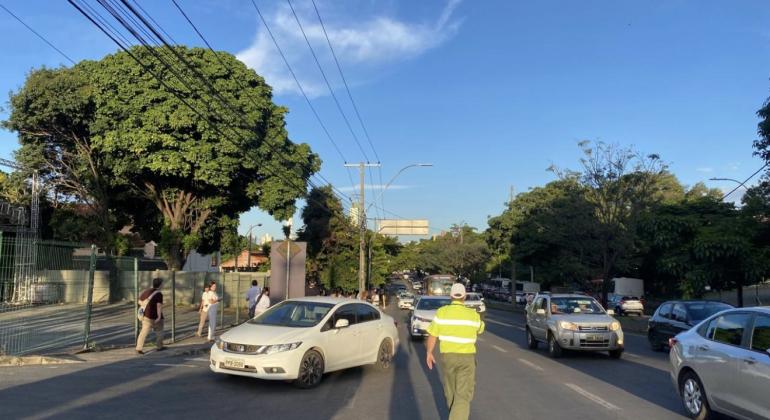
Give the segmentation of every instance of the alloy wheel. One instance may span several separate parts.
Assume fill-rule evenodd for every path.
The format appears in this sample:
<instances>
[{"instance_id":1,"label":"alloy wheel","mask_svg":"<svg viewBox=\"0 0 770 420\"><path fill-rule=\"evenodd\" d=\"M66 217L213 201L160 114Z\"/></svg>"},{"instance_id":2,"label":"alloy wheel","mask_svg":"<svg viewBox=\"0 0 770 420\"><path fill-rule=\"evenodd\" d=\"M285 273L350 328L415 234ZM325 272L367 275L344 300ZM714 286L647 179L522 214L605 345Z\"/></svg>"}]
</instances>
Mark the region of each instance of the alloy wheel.
<instances>
[{"instance_id":1,"label":"alloy wheel","mask_svg":"<svg viewBox=\"0 0 770 420\"><path fill-rule=\"evenodd\" d=\"M314 351L311 351L306 354L301 363L299 379L299 384L304 388L310 388L316 386L321 380L323 373L323 361L318 353Z\"/></svg>"},{"instance_id":2,"label":"alloy wheel","mask_svg":"<svg viewBox=\"0 0 770 420\"><path fill-rule=\"evenodd\" d=\"M703 406L701 389L697 381L693 378L689 378L684 382L682 396L684 404L689 413L694 416L698 415L701 411Z\"/></svg>"},{"instance_id":3,"label":"alloy wheel","mask_svg":"<svg viewBox=\"0 0 770 420\"><path fill-rule=\"evenodd\" d=\"M380 368L384 370L388 369L392 361L392 350L390 341L386 339L381 344L378 352L378 356L377 363Z\"/></svg>"}]
</instances>

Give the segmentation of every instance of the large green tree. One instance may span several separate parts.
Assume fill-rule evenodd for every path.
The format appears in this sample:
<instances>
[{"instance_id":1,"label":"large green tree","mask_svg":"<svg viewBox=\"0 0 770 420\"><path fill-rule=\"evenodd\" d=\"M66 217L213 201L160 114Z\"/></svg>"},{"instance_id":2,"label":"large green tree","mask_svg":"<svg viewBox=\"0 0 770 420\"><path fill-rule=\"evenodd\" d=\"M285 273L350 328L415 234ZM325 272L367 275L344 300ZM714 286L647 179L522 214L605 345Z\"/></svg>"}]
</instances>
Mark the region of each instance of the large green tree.
<instances>
[{"instance_id":1,"label":"large green tree","mask_svg":"<svg viewBox=\"0 0 770 420\"><path fill-rule=\"evenodd\" d=\"M198 48L174 47L175 52L187 65L175 64L173 73L156 56L168 56L167 50L136 47L130 52L145 64L139 65L128 53L120 52L96 61L83 61L71 69L39 70L32 74L23 88L11 98L11 116L5 126L19 132L22 145L18 157L31 168L45 170L63 186L76 181L66 192L71 197L116 217L109 230L123 223L118 216L128 216L135 229L147 239L156 239L171 269L181 268L190 250L195 248L204 253L220 248L222 218L232 218L256 205L279 219L285 219L294 212L296 199L304 196L307 179L320 168L320 160L306 144L296 144L289 140L283 119L287 110L272 103L272 91L262 78L230 54ZM158 75L165 83L159 82L152 74ZM61 95L72 97L65 102Z\"/></svg>"}]
</instances>

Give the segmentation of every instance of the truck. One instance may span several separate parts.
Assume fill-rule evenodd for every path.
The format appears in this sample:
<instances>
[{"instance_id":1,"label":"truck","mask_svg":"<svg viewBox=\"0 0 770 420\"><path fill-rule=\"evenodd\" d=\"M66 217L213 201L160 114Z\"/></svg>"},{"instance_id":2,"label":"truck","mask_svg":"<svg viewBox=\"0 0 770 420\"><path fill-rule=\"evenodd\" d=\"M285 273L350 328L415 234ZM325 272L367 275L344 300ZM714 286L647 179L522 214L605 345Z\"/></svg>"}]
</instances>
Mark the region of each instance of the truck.
<instances>
[{"instance_id":1,"label":"truck","mask_svg":"<svg viewBox=\"0 0 770 420\"><path fill-rule=\"evenodd\" d=\"M430 275L425 278L426 295L449 296L452 285L458 280L454 275Z\"/></svg>"},{"instance_id":2,"label":"truck","mask_svg":"<svg viewBox=\"0 0 770 420\"><path fill-rule=\"evenodd\" d=\"M540 293L540 283L528 281L516 281L516 292L529 293Z\"/></svg>"},{"instance_id":3,"label":"truck","mask_svg":"<svg viewBox=\"0 0 770 420\"><path fill-rule=\"evenodd\" d=\"M612 288L613 292L613 295L622 296L630 296L640 298L644 296L644 281L641 279L620 277L622 278L615 278L612 280L613 284Z\"/></svg>"}]
</instances>

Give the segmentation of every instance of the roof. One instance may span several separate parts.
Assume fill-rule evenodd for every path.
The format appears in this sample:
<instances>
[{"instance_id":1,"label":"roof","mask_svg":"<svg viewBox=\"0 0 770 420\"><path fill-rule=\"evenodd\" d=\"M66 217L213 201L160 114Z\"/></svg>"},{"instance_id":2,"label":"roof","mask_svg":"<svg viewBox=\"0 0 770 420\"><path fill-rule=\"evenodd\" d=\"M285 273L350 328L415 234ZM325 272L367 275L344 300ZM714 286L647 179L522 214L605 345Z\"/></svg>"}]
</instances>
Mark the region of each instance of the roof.
<instances>
[{"instance_id":1,"label":"roof","mask_svg":"<svg viewBox=\"0 0 770 420\"><path fill-rule=\"evenodd\" d=\"M438 295L440 296L432 295L421 295L420 294L419 299L437 299L435 300L442 299L451 299L451 297L447 295Z\"/></svg>"},{"instance_id":2,"label":"roof","mask_svg":"<svg viewBox=\"0 0 770 420\"><path fill-rule=\"evenodd\" d=\"M586 299L584 298L589 298L593 299L593 297L588 295L583 294L561 293L554 294L546 293L547 294L539 293L544 295L549 296L552 298L581 298Z\"/></svg>"},{"instance_id":3,"label":"roof","mask_svg":"<svg viewBox=\"0 0 770 420\"><path fill-rule=\"evenodd\" d=\"M336 297L326 296L305 296L307 297L292 298L288 300L295 301L318 302L334 304L334 305L342 303L357 302L362 303L366 302L361 300L349 298Z\"/></svg>"}]
</instances>

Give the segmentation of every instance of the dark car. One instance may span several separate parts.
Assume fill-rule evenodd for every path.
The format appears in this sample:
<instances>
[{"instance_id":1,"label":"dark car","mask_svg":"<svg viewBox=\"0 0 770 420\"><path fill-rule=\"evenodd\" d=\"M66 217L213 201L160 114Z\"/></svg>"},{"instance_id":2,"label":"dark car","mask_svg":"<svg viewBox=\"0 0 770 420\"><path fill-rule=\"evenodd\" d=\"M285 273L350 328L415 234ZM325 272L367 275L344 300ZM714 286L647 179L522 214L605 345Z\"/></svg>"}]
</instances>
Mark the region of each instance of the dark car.
<instances>
[{"instance_id":1,"label":"dark car","mask_svg":"<svg viewBox=\"0 0 770 420\"><path fill-rule=\"evenodd\" d=\"M669 301L662 304L648 322L648 339L653 350L659 351L668 346L669 339L680 333L688 330L701 321L716 313L724 310L734 308L730 305L719 301L687 300Z\"/></svg>"}]
</instances>

